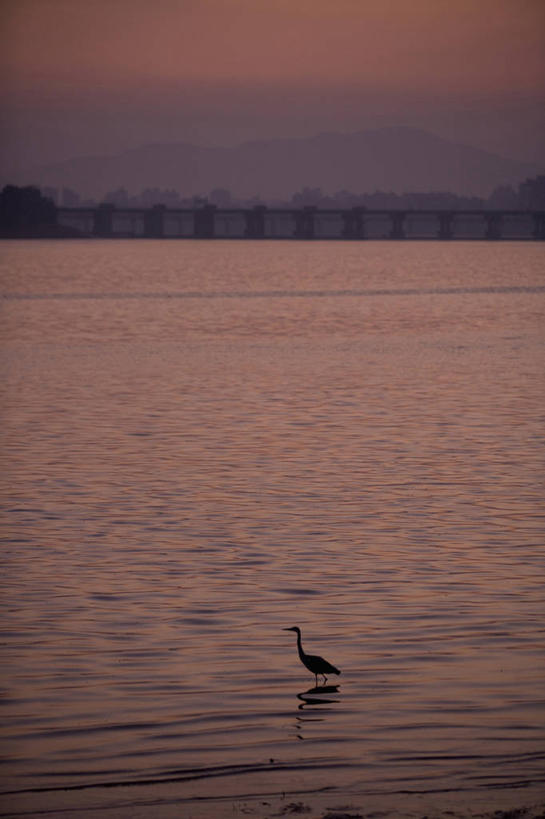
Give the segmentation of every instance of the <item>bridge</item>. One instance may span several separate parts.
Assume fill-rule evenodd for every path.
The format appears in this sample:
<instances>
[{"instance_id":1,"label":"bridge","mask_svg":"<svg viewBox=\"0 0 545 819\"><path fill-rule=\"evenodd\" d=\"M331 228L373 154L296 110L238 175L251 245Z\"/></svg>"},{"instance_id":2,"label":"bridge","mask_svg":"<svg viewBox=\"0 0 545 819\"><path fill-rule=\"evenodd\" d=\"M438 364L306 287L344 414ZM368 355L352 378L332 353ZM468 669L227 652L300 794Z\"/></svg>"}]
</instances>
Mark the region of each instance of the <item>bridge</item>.
<instances>
[{"instance_id":1,"label":"bridge","mask_svg":"<svg viewBox=\"0 0 545 819\"><path fill-rule=\"evenodd\" d=\"M399 240L424 239L457 240L545 240L545 211L513 210L405 210L353 208L349 209L287 208L271 208L264 206L249 208L220 208L209 204L193 208L168 208L160 204L149 208L116 207L108 203L95 207L57 208L57 222L82 237L116 238L241 239L354 240L377 239Z\"/></svg>"}]
</instances>

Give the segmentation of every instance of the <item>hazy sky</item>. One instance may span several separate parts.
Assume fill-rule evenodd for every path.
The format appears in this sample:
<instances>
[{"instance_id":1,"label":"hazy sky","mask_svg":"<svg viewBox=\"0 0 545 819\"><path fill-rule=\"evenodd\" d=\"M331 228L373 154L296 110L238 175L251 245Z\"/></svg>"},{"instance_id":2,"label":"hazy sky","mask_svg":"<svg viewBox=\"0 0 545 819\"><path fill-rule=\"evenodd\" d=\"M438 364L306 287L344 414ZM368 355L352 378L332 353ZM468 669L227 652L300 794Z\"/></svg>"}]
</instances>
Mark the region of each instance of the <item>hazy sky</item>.
<instances>
[{"instance_id":1,"label":"hazy sky","mask_svg":"<svg viewBox=\"0 0 545 819\"><path fill-rule=\"evenodd\" d=\"M149 142L191 141L203 144L230 144L253 138L308 135L324 131L352 131L384 125L413 125L519 159L545 159L545 0L254 0L0 0L2 35L0 55L4 120L2 143L5 163L38 162L90 153L108 153Z\"/></svg>"}]
</instances>

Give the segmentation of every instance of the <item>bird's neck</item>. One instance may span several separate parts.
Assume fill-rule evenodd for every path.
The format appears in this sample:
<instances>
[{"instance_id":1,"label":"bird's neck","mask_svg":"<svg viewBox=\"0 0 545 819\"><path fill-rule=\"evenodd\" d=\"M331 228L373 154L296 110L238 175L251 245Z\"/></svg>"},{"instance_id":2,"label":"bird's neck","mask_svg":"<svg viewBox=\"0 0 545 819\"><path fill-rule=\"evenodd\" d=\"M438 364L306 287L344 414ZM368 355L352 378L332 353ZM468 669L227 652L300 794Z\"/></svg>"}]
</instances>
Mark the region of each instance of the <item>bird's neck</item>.
<instances>
[{"instance_id":1,"label":"bird's neck","mask_svg":"<svg viewBox=\"0 0 545 819\"><path fill-rule=\"evenodd\" d=\"M297 644L298 652L301 659L304 655L304 652L302 648L301 635L298 631L297 634Z\"/></svg>"}]
</instances>

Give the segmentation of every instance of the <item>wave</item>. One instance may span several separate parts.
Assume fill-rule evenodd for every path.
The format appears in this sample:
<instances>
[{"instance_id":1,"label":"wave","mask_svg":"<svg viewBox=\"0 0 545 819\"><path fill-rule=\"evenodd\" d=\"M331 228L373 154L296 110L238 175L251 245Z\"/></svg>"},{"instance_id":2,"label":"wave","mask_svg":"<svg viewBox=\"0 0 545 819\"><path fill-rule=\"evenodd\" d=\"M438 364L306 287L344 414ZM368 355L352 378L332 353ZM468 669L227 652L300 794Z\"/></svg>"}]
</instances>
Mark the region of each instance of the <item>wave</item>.
<instances>
[{"instance_id":1,"label":"wave","mask_svg":"<svg viewBox=\"0 0 545 819\"><path fill-rule=\"evenodd\" d=\"M7 300L130 300L150 299L154 300L167 299L241 299L298 298L372 297L436 295L521 294L536 294L545 293L545 286L508 285L508 286L447 287L427 288L396 288L317 290L273 290L251 291L183 291L145 292L115 292L93 293L89 292L45 293L25 293L9 292L0 294L0 298Z\"/></svg>"}]
</instances>

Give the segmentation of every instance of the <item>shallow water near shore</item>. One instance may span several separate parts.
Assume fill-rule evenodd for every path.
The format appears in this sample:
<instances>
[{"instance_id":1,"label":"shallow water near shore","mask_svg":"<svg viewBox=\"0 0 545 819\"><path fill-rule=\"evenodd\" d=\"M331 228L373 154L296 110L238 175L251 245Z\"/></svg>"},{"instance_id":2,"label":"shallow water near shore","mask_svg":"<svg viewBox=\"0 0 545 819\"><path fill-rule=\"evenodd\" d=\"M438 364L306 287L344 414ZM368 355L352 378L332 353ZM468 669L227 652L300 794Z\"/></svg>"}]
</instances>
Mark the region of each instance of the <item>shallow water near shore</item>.
<instances>
[{"instance_id":1,"label":"shallow water near shore","mask_svg":"<svg viewBox=\"0 0 545 819\"><path fill-rule=\"evenodd\" d=\"M266 815L316 792L339 803L403 812L529 805L545 799L544 582L545 248L542 243L355 243L117 241L1 242L2 428L2 811L7 815L65 810L76 815L173 815L218 816L243 804ZM325 657L343 671L321 691L298 659L292 625L301 626L305 650Z\"/></svg>"}]
</instances>

